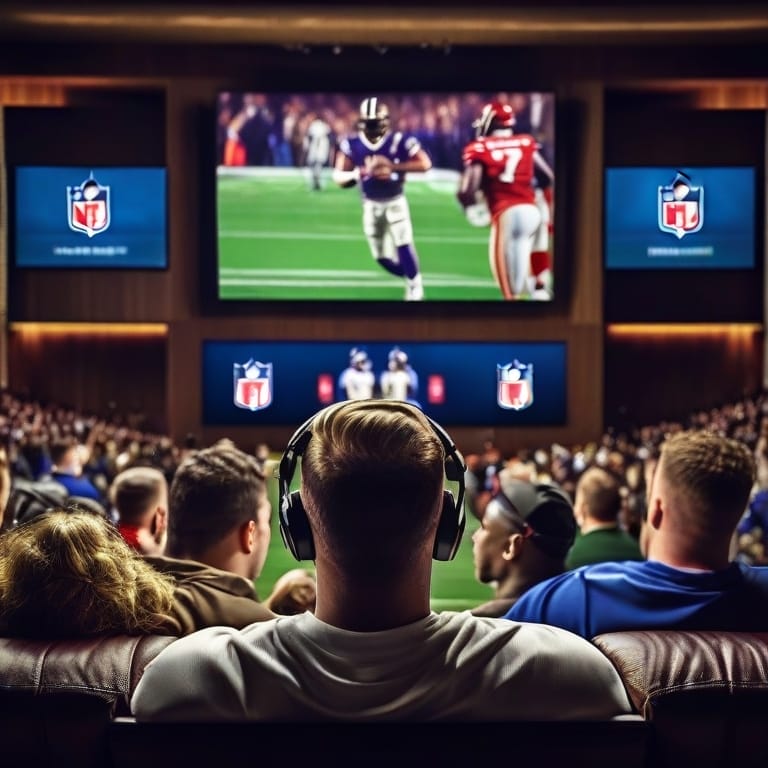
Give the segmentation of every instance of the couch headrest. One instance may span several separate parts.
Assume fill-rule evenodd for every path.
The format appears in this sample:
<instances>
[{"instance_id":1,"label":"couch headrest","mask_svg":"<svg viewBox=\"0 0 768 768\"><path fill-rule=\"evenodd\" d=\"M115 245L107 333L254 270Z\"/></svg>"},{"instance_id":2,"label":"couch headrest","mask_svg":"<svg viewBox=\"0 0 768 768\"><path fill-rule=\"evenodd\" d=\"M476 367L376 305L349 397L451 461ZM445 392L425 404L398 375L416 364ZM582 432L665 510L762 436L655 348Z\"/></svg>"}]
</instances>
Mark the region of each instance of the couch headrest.
<instances>
[{"instance_id":1,"label":"couch headrest","mask_svg":"<svg viewBox=\"0 0 768 768\"><path fill-rule=\"evenodd\" d=\"M118 709L125 708L146 666L158 653L176 639L168 636L115 636L76 640L46 641L12 638L0 638L0 696L13 692L40 694L51 693L88 693L118 702Z\"/></svg>"},{"instance_id":2,"label":"couch headrest","mask_svg":"<svg viewBox=\"0 0 768 768\"><path fill-rule=\"evenodd\" d=\"M664 700L674 697L681 701L680 695L709 692L731 697L742 695L749 696L752 707L756 696L766 697L764 706L768 709L768 633L701 631L665 631L656 630L606 633L593 638L593 642L612 662L619 672L636 709L650 719L654 707Z\"/></svg>"}]
</instances>

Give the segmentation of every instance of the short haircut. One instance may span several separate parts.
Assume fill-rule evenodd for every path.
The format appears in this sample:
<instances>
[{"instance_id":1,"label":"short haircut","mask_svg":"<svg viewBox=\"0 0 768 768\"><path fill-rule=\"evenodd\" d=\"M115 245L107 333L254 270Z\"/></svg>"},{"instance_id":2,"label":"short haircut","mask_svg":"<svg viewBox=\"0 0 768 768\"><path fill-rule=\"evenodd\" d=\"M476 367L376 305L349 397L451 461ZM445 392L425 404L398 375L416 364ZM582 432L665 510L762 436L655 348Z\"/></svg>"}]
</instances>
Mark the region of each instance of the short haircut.
<instances>
[{"instance_id":1,"label":"short haircut","mask_svg":"<svg viewBox=\"0 0 768 768\"><path fill-rule=\"evenodd\" d=\"M49 449L49 453L52 464L56 465L60 464L69 451L76 445L72 440L60 439L50 444Z\"/></svg>"},{"instance_id":2,"label":"short haircut","mask_svg":"<svg viewBox=\"0 0 768 768\"><path fill-rule=\"evenodd\" d=\"M15 636L48 639L113 634L163 633L173 603L174 587L169 577L158 572L131 549L111 523L103 516L59 508L35 517L30 521L4 533L0 541L0 626L3 632Z\"/></svg>"},{"instance_id":3,"label":"short haircut","mask_svg":"<svg viewBox=\"0 0 768 768\"><path fill-rule=\"evenodd\" d=\"M110 489L110 498L118 514L120 522L128 524L138 524L147 512L156 502L167 483L164 474L156 468L136 466L126 469L116 476Z\"/></svg>"},{"instance_id":4,"label":"short haircut","mask_svg":"<svg viewBox=\"0 0 768 768\"><path fill-rule=\"evenodd\" d=\"M705 537L730 535L746 509L755 478L755 461L751 450L744 443L706 431L689 431L675 434L662 444L659 464L656 471L661 473L667 485L676 496L680 525L685 526L691 534Z\"/></svg>"},{"instance_id":5,"label":"short haircut","mask_svg":"<svg viewBox=\"0 0 768 768\"><path fill-rule=\"evenodd\" d=\"M588 506L590 517L603 523L610 523L617 522L621 508L622 501L619 480L610 472L600 467L594 466L585 470L579 479L577 485L577 491L581 491Z\"/></svg>"},{"instance_id":6,"label":"short haircut","mask_svg":"<svg viewBox=\"0 0 768 768\"><path fill-rule=\"evenodd\" d=\"M172 557L199 559L208 548L220 541L235 528L256 518L258 508L265 495L264 476L255 458L238 449L232 441L225 439L208 448L197 451L186 458L177 469L172 480L169 495L169 522L167 552Z\"/></svg>"},{"instance_id":7,"label":"short haircut","mask_svg":"<svg viewBox=\"0 0 768 768\"><path fill-rule=\"evenodd\" d=\"M412 558L435 524L442 494L445 458L444 446L426 417L418 408L399 401L366 400L348 401L321 411L311 424L312 436L304 453L302 464L302 498L309 514L317 548L332 552L333 559L348 571L362 577L375 575Z\"/></svg>"}]
</instances>

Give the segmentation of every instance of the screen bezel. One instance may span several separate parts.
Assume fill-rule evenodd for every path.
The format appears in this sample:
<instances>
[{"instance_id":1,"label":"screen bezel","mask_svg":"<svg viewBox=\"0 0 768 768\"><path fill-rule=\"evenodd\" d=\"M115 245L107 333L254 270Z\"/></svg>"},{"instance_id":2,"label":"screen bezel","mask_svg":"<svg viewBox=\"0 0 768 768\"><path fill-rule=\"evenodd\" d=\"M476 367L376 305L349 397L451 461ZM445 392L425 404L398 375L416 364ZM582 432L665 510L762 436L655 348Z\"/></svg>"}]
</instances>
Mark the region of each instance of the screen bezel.
<instances>
[{"instance_id":1,"label":"screen bezel","mask_svg":"<svg viewBox=\"0 0 768 768\"><path fill-rule=\"evenodd\" d=\"M575 105L563 98L553 84L532 81L514 85L514 92L545 92L553 95L555 107L555 208L559 211L554 221L553 244L554 297L549 301L472 301L434 300L421 302L385 301L357 301L281 299L247 300L221 300L218 295L218 265L216 193L216 100L220 91L230 90L264 92L363 92L374 89L384 92L445 92L498 91L510 88L509 78L499 73L496 57L486 49L451 55L446 59L432 50L405 50L398 58L397 67L371 70L370 65L379 61L377 56L372 63L370 50L345 49L343 56L321 51L312 59L318 68L296 80L296 72L276 73L268 84L264 82L218 89L210 103L198 111L202 137L200 159L201 196L199 237L201 242L200 297L201 313L205 316L255 316L285 311L293 316L310 317L315 314L347 317L365 311L373 317L390 317L392 306L399 306L398 315L407 318L443 317L446 311L466 311L477 317L536 318L563 314L570 304L572 287L571 266L564 257L563 233L574 227L575 214L558 203L569 182L567 154L577 152L577 138L570 139L565 127L575 119ZM425 62L430 67L438 66L445 72L441 82L452 82L450 90L425 81ZM348 82L339 87L341 58L350 65ZM391 79L401 74L399 85ZM402 87L402 81L408 79L408 89ZM483 71L485 79L478 77L477 71Z\"/></svg>"}]
</instances>

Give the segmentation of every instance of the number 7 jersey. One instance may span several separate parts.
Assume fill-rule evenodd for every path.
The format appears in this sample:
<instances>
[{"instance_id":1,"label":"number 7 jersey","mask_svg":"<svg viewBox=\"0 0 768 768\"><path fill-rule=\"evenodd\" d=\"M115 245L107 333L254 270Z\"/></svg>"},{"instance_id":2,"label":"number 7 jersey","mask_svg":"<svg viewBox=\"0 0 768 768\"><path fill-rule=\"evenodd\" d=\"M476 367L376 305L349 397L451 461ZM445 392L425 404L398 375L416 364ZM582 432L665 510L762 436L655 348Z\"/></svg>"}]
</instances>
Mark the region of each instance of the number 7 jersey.
<instances>
[{"instance_id":1,"label":"number 7 jersey","mask_svg":"<svg viewBox=\"0 0 768 768\"><path fill-rule=\"evenodd\" d=\"M492 136L480 137L467 144L463 152L463 162L465 167L477 162L483 166L481 186L492 216L496 217L504 210L513 205L524 203L534 204L535 200L533 187L534 167L534 156L539 146L533 136L525 134L506 136Z\"/></svg>"}]
</instances>

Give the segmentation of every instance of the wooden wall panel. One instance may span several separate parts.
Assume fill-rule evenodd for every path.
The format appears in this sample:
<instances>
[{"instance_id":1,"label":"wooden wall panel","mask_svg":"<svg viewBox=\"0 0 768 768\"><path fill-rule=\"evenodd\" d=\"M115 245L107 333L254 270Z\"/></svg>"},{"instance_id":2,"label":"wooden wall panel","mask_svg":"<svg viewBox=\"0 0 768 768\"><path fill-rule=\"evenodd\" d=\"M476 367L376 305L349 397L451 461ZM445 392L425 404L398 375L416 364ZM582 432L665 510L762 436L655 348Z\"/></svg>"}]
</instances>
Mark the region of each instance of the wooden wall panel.
<instances>
[{"instance_id":1,"label":"wooden wall panel","mask_svg":"<svg viewBox=\"0 0 768 768\"><path fill-rule=\"evenodd\" d=\"M709 408L754 394L762 388L762 370L764 351L763 329L753 326L738 326L711 328L704 326L679 330L674 327L647 328L640 332L624 325L621 334L613 334L609 328L605 344L605 421L619 428L631 425L656 423L665 419L683 419L695 410Z\"/></svg>"},{"instance_id":2,"label":"wooden wall panel","mask_svg":"<svg viewBox=\"0 0 768 768\"><path fill-rule=\"evenodd\" d=\"M165 432L168 428L166 413L166 338L158 335L138 335L120 336L112 332L100 334L48 333L12 331L9 336L9 387L12 391L26 394L45 401L64 404L81 411L107 417L111 414L144 413L146 429Z\"/></svg>"}]
</instances>

